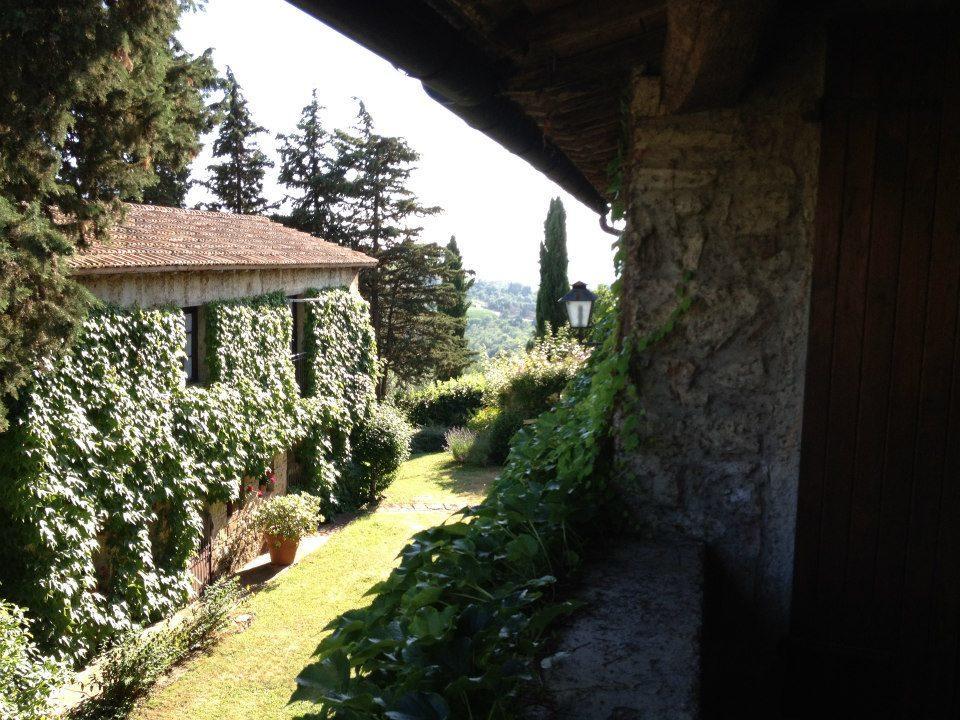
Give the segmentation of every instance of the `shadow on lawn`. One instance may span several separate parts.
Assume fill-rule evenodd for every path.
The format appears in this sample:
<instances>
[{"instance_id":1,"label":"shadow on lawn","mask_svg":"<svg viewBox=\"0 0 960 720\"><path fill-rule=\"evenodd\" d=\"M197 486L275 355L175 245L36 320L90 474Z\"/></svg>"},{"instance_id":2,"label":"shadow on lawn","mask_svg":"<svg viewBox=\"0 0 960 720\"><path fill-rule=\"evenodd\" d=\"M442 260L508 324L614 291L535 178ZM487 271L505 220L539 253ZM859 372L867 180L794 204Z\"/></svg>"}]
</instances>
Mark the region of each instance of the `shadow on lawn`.
<instances>
[{"instance_id":1,"label":"shadow on lawn","mask_svg":"<svg viewBox=\"0 0 960 720\"><path fill-rule=\"evenodd\" d=\"M465 494L485 496L493 480L503 468L499 466L478 467L462 465L451 458L446 459L431 472L432 478L444 490L459 494ZM419 455L414 458L424 457Z\"/></svg>"}]
</instances>

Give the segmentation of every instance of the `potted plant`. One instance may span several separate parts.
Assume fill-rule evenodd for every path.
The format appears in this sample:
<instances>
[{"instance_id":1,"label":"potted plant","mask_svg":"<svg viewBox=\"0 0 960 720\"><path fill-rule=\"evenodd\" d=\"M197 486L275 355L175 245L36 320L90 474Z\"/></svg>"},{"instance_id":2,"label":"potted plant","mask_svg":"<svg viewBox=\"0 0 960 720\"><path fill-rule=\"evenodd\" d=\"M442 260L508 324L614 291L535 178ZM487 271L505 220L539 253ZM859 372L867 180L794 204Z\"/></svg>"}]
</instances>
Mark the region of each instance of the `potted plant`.
<instances>
[{"instance_id":1,"label":"potted plant","mask_svg":"<svg viewBox=\"0 0 960 720\"><path fill-rule=\"evenodd\" d=\"M294 561L300 540L317 528L319 517L320 498L304 493L273 497L262 502L255 510L257 526L263 531L270 555L272 563L279 565L290 565Z\"/></svg>"}]
</instances>

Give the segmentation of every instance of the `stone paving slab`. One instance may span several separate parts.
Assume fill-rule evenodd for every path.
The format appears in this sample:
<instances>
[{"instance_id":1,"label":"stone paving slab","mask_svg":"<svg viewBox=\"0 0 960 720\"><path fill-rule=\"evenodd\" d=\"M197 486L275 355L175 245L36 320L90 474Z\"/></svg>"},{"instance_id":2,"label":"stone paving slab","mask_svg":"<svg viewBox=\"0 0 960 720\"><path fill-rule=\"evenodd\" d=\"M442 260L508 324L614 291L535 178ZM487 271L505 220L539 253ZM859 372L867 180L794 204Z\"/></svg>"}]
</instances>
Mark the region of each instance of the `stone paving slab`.
<instances>
[{"instance_id":1,"label":"stone paving slab","mask_svg":"<svg viewBox=\"0 0 960 720\"><path fill-rule=\"evenodd\" d=\"M546 695L545 704L530 715L545 720L695 720L699 714L700 650L703 601L703 550L699 544L654 544L639 540L628 540L610 548L602 557L591 559L573 596L586 604L560 631L554 654L542 661Z\"/></svg>"}]
</instances>

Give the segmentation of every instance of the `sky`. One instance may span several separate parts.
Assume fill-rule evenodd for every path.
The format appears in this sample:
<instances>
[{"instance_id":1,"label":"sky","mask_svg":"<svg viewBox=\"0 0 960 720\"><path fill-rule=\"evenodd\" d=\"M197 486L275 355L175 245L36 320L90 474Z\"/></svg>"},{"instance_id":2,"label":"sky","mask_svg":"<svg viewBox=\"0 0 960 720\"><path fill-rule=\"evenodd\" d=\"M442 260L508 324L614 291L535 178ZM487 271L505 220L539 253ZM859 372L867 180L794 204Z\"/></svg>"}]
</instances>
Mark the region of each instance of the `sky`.
<instances>
[{"instance_id":1,"label":"sky","mask_svg":"<svg viewBox=\"0 0 960 720\"><path fill-rule=\"evenodd\" d=\"M423 220L423 240L444 243L455 233L466 265L482 279L520 282L536 288L538 281L538 250L550 197L560 196L566 209L570 281L582 280L592 286L613 281L612 237L599 229L598 216L540 173L427 97L419 83L377 56L282 0L209 0L205 10L183 16L178 39L193 54L213 47L215 62L222 72L230 65L248 100L254 120L269 130L258 138L263 151L277 162L275 134L292 131L314 87L325 110L327 128L350 126L356 114L355 96L364 99L379 134L403 136L422 157L410 183L424 205L441 205L445 213ZM276 183L276 166L265 183L265 193L270 200L281 200L285 190ZM204 151L194 164L194 175L203 178L212 139L206 138ZM191 206L205 198L205 190L193 189L187 201Z\"/></svg>"}]
</instances>

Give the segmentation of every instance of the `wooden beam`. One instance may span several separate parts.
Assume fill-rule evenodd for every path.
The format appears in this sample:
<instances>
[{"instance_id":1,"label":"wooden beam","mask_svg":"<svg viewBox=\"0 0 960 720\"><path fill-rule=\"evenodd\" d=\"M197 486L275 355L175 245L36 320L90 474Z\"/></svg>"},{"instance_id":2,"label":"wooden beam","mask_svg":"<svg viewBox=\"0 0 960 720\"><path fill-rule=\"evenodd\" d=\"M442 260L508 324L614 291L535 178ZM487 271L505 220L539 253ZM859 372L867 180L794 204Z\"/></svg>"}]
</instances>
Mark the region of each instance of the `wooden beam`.
<instances>
[{"instance_id":1,"label":"wooden beam","mask_svg":"<svg viewBox=\"0 0 960 720\"><path fill-rule=\"evenodd\" d=\"M770 0L669 0L667 8L667 36L663 59L661 113L668 114L693 111L732 104L737 100L755 63L764 25L775 3Z\"/></svg>"}]
</instances>

